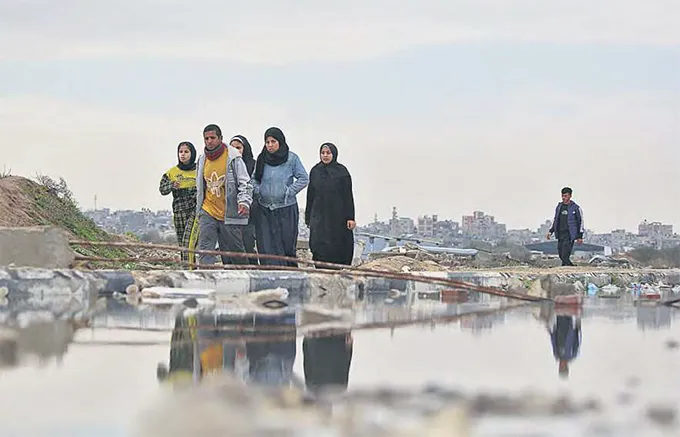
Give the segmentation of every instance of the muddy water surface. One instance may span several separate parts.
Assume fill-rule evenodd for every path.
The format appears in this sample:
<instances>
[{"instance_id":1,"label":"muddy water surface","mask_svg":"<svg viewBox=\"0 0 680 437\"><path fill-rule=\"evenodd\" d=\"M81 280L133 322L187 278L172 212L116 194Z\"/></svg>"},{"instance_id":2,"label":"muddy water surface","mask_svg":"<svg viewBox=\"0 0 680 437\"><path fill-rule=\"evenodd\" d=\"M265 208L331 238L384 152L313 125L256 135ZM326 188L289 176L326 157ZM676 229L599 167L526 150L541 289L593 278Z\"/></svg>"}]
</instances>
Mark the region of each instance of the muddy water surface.
<instances>
[{"instance_id":1,"label":"muddy water surface","mask_svg":"<svg viewBox=\"0 0 680 437\"><path fill-rule=\"evenodd\" d=\"M591 412L569 416L487 414L473 420L473 436L647 436L680 435L680 348L680 321L677 309L652 307L636 308L629 302L595 299L587 302L581 317L581 347L570 364L568 378L560 377L544 315L538 308L520 308L500 313L481 316L472 315L449 325L403 327L355 332L349 387L350 392L385 387L419 390L427 385L448 387L470 395L486 394L517 396L529 392L548 397L564 395L577 400L590 400L596 407ZM133 436L133 425L141 413L157 400L160 386L156 378L156 364L168 361L170 333L98 328L79 331L60 360L48 359L43 363L28 361L18 367L0 369L0 436ZM169 328L172 321L171 315L162 311L138 313L131 308L97 320L99 325ZM296 375L303 375L301 344L299 340L295 368ZM460 311L455 305L448 305L451 312Z\"/></svg>"}]
</instances>

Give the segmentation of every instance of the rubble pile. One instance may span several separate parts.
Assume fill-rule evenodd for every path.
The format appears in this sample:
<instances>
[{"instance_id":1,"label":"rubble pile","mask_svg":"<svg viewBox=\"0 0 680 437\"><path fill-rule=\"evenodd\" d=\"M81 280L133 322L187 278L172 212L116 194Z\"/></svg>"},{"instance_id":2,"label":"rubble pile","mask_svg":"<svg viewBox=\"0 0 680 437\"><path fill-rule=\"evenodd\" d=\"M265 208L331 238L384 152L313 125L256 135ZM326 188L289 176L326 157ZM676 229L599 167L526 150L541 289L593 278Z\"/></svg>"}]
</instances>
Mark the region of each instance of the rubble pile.
<instances>
[{"instance_id":1,"label":"rubble pile","mask_svg":"<svg viewBox=\"0 0 680 437\"><path fill-rule=\"evenodd\" d=\"M641 267L640 263L632 261L631 259L624 257L618 257L599 255L595 255L589 260L589 265L593 266L604 267L630 268L633 266L637 267Z\"/></svg>"},{"instance_id":2,"label":"rubble pile","mask_svg":"<svg viewBox=\"0 0 680 437\"><path fill-rule=\"evenodd\" d=\"M298 249L296 252L296 257L299 259L307 260L311 261L312 259L312 254L310 250L306 249Z\"/></svg>"},{"instance_id":3,"label":"rubble pile","mask_svg":"<svg viewBox=\"0 0 680 437\"><path fill-rule=\"evenodd\" d=\"M362 265L363 268L400 272L417 271L444 271L463 268L490 268L526 265L522 257L512 253L492 253L473 250L469 253L464 254L440 252L433 252L412 244L406 244L401 247L395 247L388 251L369 254L369 260Z\"/></svg>"},{"instance_id":4,"label":"rubble pile","mask_svg":"<svg viewBox=\"0 0 680 437\"><path fill-rule=\"evenodd\" d=\"M392 256L386 256L371 260L361 265L362 268L396 272L423 271L445 271L449 269L433 260L418 260L414 257L400 255Z\"/></svg>"}]
</instances>

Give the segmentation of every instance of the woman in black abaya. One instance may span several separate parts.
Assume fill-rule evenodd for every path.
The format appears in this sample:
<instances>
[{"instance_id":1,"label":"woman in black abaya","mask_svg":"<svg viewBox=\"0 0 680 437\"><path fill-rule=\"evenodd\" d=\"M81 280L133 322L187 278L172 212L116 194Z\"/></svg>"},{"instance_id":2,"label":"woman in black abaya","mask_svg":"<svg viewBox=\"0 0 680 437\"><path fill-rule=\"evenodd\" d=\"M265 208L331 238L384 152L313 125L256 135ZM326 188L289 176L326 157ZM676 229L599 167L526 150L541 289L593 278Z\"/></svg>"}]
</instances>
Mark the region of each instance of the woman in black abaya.
<instances>
[{"instance_id":1,"label":"woman in black abaya","mask_svg":"<svg viewBox=\"0 0 680 437\"><path fill-rule=\"evenodd\" d=\"M337 147L331 143L324 143L320 149L320 162L313 167L310 173L310 181L307 193L307 203L305 211L305 222L310 230L309 244L313 255L313 260L340 264L351 265L353 256L354 243L355 213L351 176L345 166L337 162L338 154Z\"/></svg>"}]
</instances>

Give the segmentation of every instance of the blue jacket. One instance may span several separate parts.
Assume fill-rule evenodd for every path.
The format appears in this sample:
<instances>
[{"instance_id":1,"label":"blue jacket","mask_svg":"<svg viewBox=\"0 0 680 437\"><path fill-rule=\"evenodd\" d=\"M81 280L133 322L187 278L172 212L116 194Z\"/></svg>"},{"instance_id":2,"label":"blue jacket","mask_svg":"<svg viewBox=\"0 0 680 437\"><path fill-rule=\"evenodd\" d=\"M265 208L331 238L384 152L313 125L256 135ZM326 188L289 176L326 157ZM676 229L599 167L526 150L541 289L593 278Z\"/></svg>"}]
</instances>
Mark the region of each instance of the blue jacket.
<instances>
[{"instance_id":1,"label":"blue jacket","mask_svg":"<svg viewBox=\"0 0 680 437\"><path fill-rule=\"evenodd\" d=\"M572 241L583 238L584 233L583 214L582 210L579 205L572 201L569 202L568 209L568 213L567 217L570 236ZM562 202L559 202L555 210L554 220L548 234L553 234L559 232L559 218Z\"/></svg>"},{"instance_id":2,"label":"blue jacket","mask_svg":"<svg viewBox=\"0 0 680 437\"><path fill-rule=\"evenodd\" d=\"M298 156L290 151L286 162L278 166L271 166L265 163L261 182L252 178L254 198L263 208L267 208L273 210L297 204L296 195L308 185L309 181L309 176Z\"/></svg>"},{"instance_id":3,"label":"blue jacket","mask_svg":"<svg viewBox=\"0 0 680 437\"><path fill-rule=\"evenodd\" d=\"M555 359L570 361L577 357L581 343L581 331L580 327L574 323L571 317L559 316L557 322L550 333L553 352Z\"/></svg>"}]
</instances>

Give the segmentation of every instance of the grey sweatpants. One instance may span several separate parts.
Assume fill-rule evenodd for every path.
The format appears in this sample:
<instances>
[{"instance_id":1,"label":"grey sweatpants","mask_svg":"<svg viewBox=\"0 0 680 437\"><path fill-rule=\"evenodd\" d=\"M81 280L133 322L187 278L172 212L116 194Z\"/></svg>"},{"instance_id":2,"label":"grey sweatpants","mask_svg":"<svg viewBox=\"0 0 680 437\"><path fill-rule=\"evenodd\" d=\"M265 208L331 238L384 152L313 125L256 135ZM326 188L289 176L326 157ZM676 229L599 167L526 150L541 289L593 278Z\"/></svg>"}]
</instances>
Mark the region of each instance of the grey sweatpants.
<instances>
[{"instance_id":1,"label":"grey sweatpants","mask_svg":"<svg viewBox=\"0 0 680 437\"><path fill-rule=\"evenodd\" d=\"M242 228L245 226L235 225L227 225L222 221L214 218L204 211L199 211L199 232L198 245L200 250L215 250L217 244L219 246L219 250L224 251L245 253L245 249L242 236ZM248 264L248 259L244 257L228 257L222 256L222 264ZM214 264L216 260L216 256L212 255L200 255L199 264Z\"/></svg>"}]
</instances>

